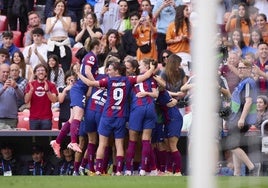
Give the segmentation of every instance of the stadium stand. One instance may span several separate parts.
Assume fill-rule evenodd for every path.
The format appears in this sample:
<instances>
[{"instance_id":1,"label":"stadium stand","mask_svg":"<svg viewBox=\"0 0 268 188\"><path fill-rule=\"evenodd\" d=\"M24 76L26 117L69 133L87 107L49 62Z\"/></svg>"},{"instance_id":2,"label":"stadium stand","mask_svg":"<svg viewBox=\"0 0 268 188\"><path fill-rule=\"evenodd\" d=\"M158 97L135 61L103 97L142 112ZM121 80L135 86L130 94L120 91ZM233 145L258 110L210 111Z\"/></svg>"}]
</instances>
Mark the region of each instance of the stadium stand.
<instances>
[{"instance_id":1,"label":"stadium stand","mask_svg":"<svg viewBox=\"0 0 268 188\"><path fill-rule=\"evenodd\" d=\"M7 17L4 15L0 15L0 31L4 31L7 30Z\"/></svg>"}]
</instances>

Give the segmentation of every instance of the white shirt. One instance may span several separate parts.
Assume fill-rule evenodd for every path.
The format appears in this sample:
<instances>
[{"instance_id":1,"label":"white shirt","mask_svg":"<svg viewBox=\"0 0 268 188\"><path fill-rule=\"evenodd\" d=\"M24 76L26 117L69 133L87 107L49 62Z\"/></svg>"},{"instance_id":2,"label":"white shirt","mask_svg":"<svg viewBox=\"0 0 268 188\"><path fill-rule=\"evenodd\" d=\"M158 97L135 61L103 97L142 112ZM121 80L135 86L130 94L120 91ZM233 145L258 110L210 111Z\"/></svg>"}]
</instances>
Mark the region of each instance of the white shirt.
<instances>
[{"instance_id":1,"label":"white shirt","mask_svg":"<svg viewBox=\"0 0 268 188\"><path fill-rule=\"evenodd\" d=\"M23 51L24 58L26 59L28 56L29 49L32 48L32 53L29 60L29 63L32 67L34 69L36 65L41 63L41 62L36 54L35 54L33 49L34 49L35 44L31 44L31 45L25 47ZM37 46L37 50L40 55L42 56L46 63L47 61L47 54L48 48L47 44L42 43L40 46Z\"/></svg>"}]
</instances>

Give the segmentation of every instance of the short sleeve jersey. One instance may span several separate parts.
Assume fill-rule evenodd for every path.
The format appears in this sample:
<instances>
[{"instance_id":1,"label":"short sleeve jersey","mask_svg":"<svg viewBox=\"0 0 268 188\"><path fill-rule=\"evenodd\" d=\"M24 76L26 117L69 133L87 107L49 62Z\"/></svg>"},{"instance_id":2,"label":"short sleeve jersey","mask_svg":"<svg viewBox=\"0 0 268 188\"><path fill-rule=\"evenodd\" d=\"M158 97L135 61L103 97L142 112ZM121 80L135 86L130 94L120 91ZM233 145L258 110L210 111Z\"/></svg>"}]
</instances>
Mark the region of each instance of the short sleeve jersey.
<instances>
[{"instance_id":1,"label":"short sleeve jersey","mask_svg":"<svg viewBox=\"0 0 268 188\"><path fill-rule=\"evenodd\" d=\"M154 79L151 77L143 82L135 84L131 91L131 109L133 109L137 107L137 106L141 106L146 105L152 103L153 103L154 99L153 98L149 96L141 97L137 97L136 95L137 93L146 91L147 92L152 92L152 88L156 88L157 86L157 85Z\"/></svg>"},{"instance_id":2,"label":"short sleeve jersey","mask_svg":"<svg viewBox=\"0 0 268 188\"><path fill-rule=\"evenodd\" d=\"M103 116L110 117L127 117L129 112L128 107L128 96L133 85L137 83L137 77L135 76L128 76L130 77L123 76L120 76L116 77L106 78L99 81L100 85L100 87L106 87L107 89L107 100L104 107Z\"/></svg>"},{"instance_id":3,"label":"short sleeve jersey","mask_svg":"<svg viewBox=\"0 0 268 188\"><path fill-rule=\"evenodd\" d=\"M92 93L87 102L86 110L89 110L98 112L102 112L107 99L107 90L106 88L102 88L94 87L93 86L91 94ZM96 77L96 80L98 80L104 79L108 76L104 74L100 74Z\"/></svg>"}]
</instances>

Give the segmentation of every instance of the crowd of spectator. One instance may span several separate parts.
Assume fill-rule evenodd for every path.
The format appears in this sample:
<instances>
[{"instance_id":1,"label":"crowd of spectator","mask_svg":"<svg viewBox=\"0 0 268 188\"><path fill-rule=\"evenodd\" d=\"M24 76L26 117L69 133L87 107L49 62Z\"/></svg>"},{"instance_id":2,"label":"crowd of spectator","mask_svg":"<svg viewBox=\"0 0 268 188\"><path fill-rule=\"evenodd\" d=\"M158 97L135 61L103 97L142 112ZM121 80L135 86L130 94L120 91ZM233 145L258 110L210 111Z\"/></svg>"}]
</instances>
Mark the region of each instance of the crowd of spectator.
<instances>
[{"instance_id":1,"label":"crowd of spectator","mask_svg":"<svg viewBox=\"0 0 268 188\"><path fill-rule=\"evenodd\" d=\"M59 111L59 135L50 143L57 157L64 159L59 168L49 164L39 164L37 155L43 155L43 151L38 145L33 148L33 161L18 173L12 162L6 166L2 161L2 175L22 174L35 175L84 175L86 170L88 175L100 175L108 173L108 161L112 160L114 175L134 175L137 171L141 175L182 175L182 159L177 147L182 130L191 133L191 120L192 116L190 100L195 77L192 67L191 55L193 28L198 26L198 14L195 10L195 0L103 0L97 1L87 0L48 0L44 1L24 0L0 0L0 14L7 18L5 28L1 33L0 48L0 129L14 129L19 127L18 113L29 111L29 130L51 130L53 113ZM267 119L268 71L268 0L217 0L216 11L217 38L215 43L218 71L217 87L218 95L219 121L214 121L218 129L217 142L221 139L222 131L226 129L239 135L237 128L242 129L260 130L262 122ZM256 174L260 167L249 159L238 143L239 139L228 140L225 149L231 152L234 163L233 175L242 175L240 161L244 162L250 174ZM11 155L8 159L4 159L6 150L14 150L8 144L0 148L4 160L13 160ZM63 148L62 143L70 132L71 142ZM19 41L15 43L16 32L20 33ZM44 7L37 11L37 6Z\"/></svg>"}]
</instances>

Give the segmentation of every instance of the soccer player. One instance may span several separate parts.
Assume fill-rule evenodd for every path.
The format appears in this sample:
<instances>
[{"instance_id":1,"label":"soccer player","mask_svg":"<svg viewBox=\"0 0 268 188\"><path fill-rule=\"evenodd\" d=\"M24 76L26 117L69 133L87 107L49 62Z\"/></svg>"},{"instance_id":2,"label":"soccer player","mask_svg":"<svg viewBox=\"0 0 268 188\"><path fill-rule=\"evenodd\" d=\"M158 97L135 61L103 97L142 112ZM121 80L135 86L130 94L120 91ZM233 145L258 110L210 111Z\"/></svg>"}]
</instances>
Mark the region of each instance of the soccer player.
<instances>
[{"instance_id":1,"label":"soccer player","mask_svg":"<svg viewBox=\"0 0 268 188\"><path fill-rule=\"evenodd\" d=\"M126 170L125 175L132 175L133 162L135 154L135 150L137 142L139 137L139 133L142 132L142 159L140 175L145 175L146 171L149 171L149 166L150 162L155 162L150 160L151 146L151 142L150 144L152 130L155 126L156 120L156 114L154 104L154 98L158 97L157 85L152 77L142 82L137 84L132 88L131 93L131 100L129 122L129 137L128 148L126 152ZM139 68L141 74L145 73L150 67L150 63L154 59L145 59L140 61Z\"/></svg>"},{"instance_id":2,"label":"soccer player","mask_svg":"<svg viewBox=\"0 0 268 188\"><path fill-rule=\"evenodd\" d=\"M167 138L169 150L171 152L169 153L171 161L172 161L174 169L170 168L167 168L167 172L173 175L173 171L175 176L181 176L181 156L179 151L178 150L177 145L181 132L181 130L183 122L183 118L180 112L176 106L177 102L178 101L174 99L169 95L168 91L161 87L159 87L159 95L156 101L156 103L160 105L160 108L165 118L164 126L165 134L165 138Z\"/></svg>"},{"instance_id":3,"label":"soccer player","mask_svg":"<svg viewBox=\"0 0 268 188\"><path fill-rule=\"evenodd\" d=\"M72 143L68 144L68 148L72 149L73 151L82 153L81 149L77 143L77 137L80 124L81 121L84 115L84 103L87 91L88 91L89 87L84 83L81 80L77 80L74 84L70 91L71 104L70 105L72 109L72 111L70 119L63 125L67 127L66 128L65 132L70 127L71 138L71 142ZM90 80L95 80L95 78L97 74L98 67L98 63L97 54L99 54L101 48L99 39L93 38L90 44L90 51L84 58L82 62L81 69L80 67L81 74ZM56 141L54 140L50 143L55 153L58 157L60 148L60 143L57 142L58 138Z\"/></svg>"},{"instance_id":4,"label":"soccer player","mask_svg":"<svg viewBox=\"0 0 268 188\"><path fill-rule=\"evenodd\" d=\"M110 76L99 81L92 81L86 78L80 73L78 73L79 78L84 81L87 85L91 86L100 87L107 87L107 100L105 104L100 123L98 130L99 136L99 145L97 150L96 159L96 174L100 176L103 171L103 161L105 149L108 145L109 137L112 133L115 139L116 155L116 175L122 175L123 166L124 158L124 148L123 146L125 134L125 125L128 114L128 96L133 85L141 82L149 78L152 74L154 70L153 64L151 62L150 68L147 72L142 75L137 76L133 76L125 77L125 66L119 62L112 62L108 68L108 75Z\"/></svg>"}]
</instances>

